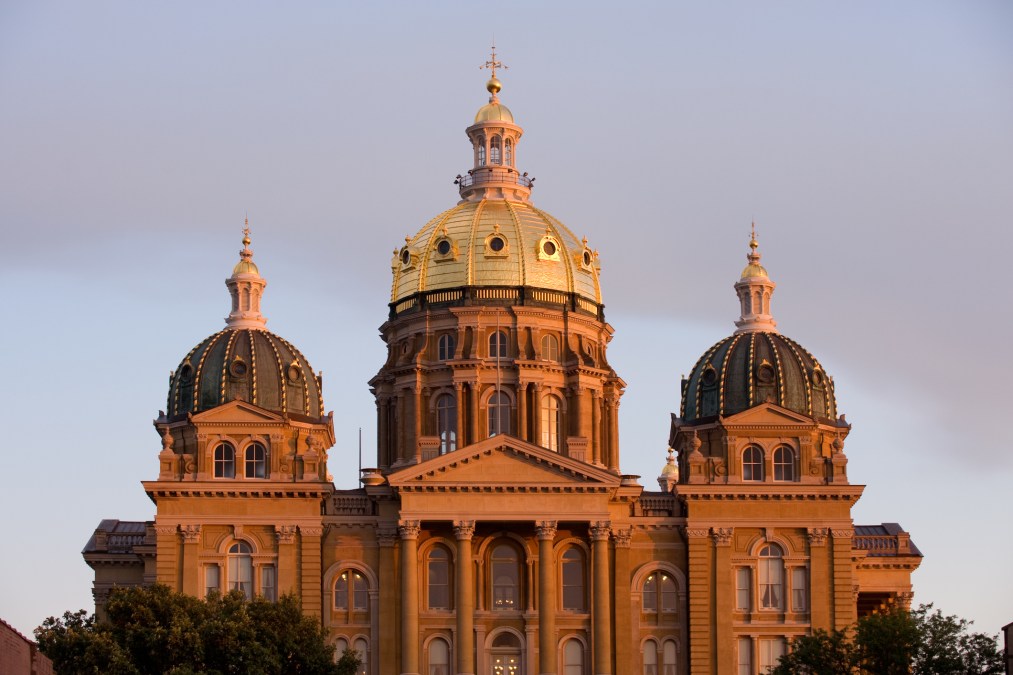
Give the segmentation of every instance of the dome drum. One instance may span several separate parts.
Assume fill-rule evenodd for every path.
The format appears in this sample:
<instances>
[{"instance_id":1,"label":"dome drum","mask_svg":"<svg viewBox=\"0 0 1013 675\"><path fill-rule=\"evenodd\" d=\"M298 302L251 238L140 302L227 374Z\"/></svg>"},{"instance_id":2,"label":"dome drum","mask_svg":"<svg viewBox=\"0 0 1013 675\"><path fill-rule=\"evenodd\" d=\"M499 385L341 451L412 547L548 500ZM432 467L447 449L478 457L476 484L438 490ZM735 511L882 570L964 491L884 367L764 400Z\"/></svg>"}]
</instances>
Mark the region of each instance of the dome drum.
<instances>
[{"instance_id":1,"label":"dome drum","mask_svg":"<svg viewBox=\"0 0 1013 675\"><path fill-rule=\"evenodd\" d=\"M550 289L521 286L466 286L462 287L420 292L389 304L389 319L393 320L405 314L453 306L520 306L546 308L577 313L592 317L599 321L604 321L604 305L590 301L576 293L562 292Z\"/></svg>"}]
</instances>

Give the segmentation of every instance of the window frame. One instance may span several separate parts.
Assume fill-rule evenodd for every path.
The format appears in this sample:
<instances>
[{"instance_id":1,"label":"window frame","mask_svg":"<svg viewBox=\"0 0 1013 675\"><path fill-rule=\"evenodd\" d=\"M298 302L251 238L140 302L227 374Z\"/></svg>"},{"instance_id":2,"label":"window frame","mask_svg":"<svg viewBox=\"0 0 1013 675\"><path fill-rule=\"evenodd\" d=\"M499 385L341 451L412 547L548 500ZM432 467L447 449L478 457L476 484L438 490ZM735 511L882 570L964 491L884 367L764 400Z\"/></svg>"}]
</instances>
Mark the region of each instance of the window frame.
<instances>
[{"instance_id":1,"label":"window frame","mask_svg":"<svg viewBox=\"0 0 1013 675\"><path fill-rule=\"evenodd\" d=\"M440 454L446 454L457 449L457 400L455 395L448 393L438 394L436 401L437 433L440 439Z\"/></svg>"},{"instance_id":2,"label":"window frame","mask_svg":"<svg viewBox=\"0 0 1013 675\"><path fill-rule=\"evenodd\" d=\"M488 437L504 434L510 435L511 431L512 401L510 397L501 389L493 391L489 398L487 404L487 415Z\"/></svg>"},{"instance_id":3,"label":"window frame","mask_svg":"<svg viewBox=\"0 0 1013 675\"><path fill-rule=\"evenodd\" d=\"M454 607L453 564L453 557L448 549L444 546L438 544L431 547L426 553L426 565L425 569L426 577L425 583L426 593L426 610L431 611L452 611ZM441 583L434 584L433 563L443 563L445 577ZM433 593L434 585L442 588L446 598L445 604L438 606L433 603ZM434 554L440 554L445 557L436 560Z\"/></svg>"},{"instance_id":4,"label":"window frame","mask_svg":"<svg viewBox=\"0 0 1013 675\"><path fill-rule=\"evenodd\" d=\"M231 544L226 555L227 563L226 583L229 591L238 590L244 593L248 601L253 599L254 581L253 550L249 543L240 540Z\"/></svg>"},{"instance_id":5,"label":"window frame","mask_svg":"<svg viewBox=\"0 0 1013 675\"><path fill-rule=\"evenodd\" d=\"M587 557L583 549L577 546L569 546L560 557L560 607L565 612L588 613L587 586ZM567 569L579 571L579 583L567 583ZM568 601L575 597L579 597L579 606ZM569 599L567 590L571 591Z\"/></svg>"},{"instance_id":6,"label":"window frame","mask_svg":"<svg viewBox=\"0 0 1013 675\"><path fill-rule=\"evenodd\" d=\"M540 424L540 446L556 452L561 452L561 431L563 426L562 417L562 400L552 393L548 393L543 396L539 406Z\"/></svg>"},{"instance_id":7,"label":"window frame","mask_svg":"<svg viewBox=\"0 0 1013 675\"><path fill-rule=\"evenodd\" d=\"M781 546L775 543L769 542L763 545L758 553L757 575L758 609L765 611L783 611L785 605L784 590L785 567L784 562L784 552Z\"/></svg>"},{"instance_id":8,"label":"window frame","mask_svg":"<svg viewBox=\"0 0 1013 675\"><path fill-rule=\"evenodd\" d=\"M246 446L243 451L244 479L250 479L265 480L269 478L268 451L266 446L259 441L253 441ZM262 456L259 459L255 457L251 459L251 452L256 454L259 449ZM258 467L262 475L256 475ZM253 470L251 476L251 463Z\"/></svg>"},{"instance_id":9,"label":"window frame","mask_svg":"<svg viewBox=\"0 0 1013 675\"><path fill-rule=\"evenodd\" d=\"M505 540L500 540L491 546L489 554L489 609L494 612L522 612L523 584L522 566L524 561L523 556L516 546ZM512 579L507 579L508 583L501 582L502 575L497 575L498 566L512 573ZM499 551L509 551L512 557L506 557L496 558ZM499 600L502 590L508 590L503 595L503 601ZM503 606L497 606L500 602L504 602Z\"/></svg>"},{"instance_id":10,"label":"window frame","mask_svg":"<svg viewBox=\"0 0 1013 675\"><path fill-rule=\"evenodd\" d=\"M749 445L741 452L741 458L742 480L745 482L762 482L764 479L764 454L763 449L756 445Z\"/></svg>"},{"instance_id":11,"label":"window frame","mask_svg":"<svg viewBox=\"0 0 1013 675\"><path fill-rule=\"evenodd\" d=\"M236 454L234 445L226 441L219 441L215 446L212 454L213 468L213 477L217 479L235 479L235 462Z\"/></svg>"},{"instance_id":12,"label":"window frame","mask_svg":"<svg viewBox=\"0 0 1013 675\"><path fill-rule=\"evenodd\" d=\"M797 480L796 461L796 454L794 449L786 445L780 445L773 451L773 466L774 480L780 482L794 482ZM786 461L784 455L788 456Z\"/></svg>"},{"instance_id":13,"label":"window frame","mask_svg":"<svg viewBox=\"0 0 1013 675\"><path fill-rule=\"evenodd\" d=\"M558 361L560 355L559 342L555 335L551 334L546 334L542 336L540 343L542 360Z\"/></svg>"},{"instance_id":14,"label":"window frame","mask_svg":"<svg viewBox=\"0 0 1013 675\"><path fill-rule=\"evenodd\" d=\"M443 361L447 361L454 358L456 347L456 339L452 333L445 333L439 336L437 346L438 360Z\"/></svg>"},{"instance_id":15,"label":"window frame","mask_svg":"<svg viewBox=\"0 0 1013 675\"><path fill-rule=\"evenodd\" d=\"M426 647L426 667L429 675L450 675L451 658L452 654L450 644L448 639L441 635L433 638L428 643ZM433 647L437 642L442 645L444 661L441 663L433 663ZM442 667L442 669L437 668Z\"/></svg>"},{"instance_id":16,"label":"window frame","mask_svg":"<svg viewBox=\"0 0 1013 675\"><path fill-rule=\"evenodd\" d=\"M500 329L492 331L489 335L488 346L489 358L494 359L499 359L508 358L508 337L505 330Z\"/></svg>"},{"instance_id":17,"label":"window frame","mask_svg":"<svg viewBox=\"0 0 1013 675\"><path fill-rule=\"evenodd\" d=\"M645 578L641 589L641 609L642 613L654 614L662 617L666 615L679 615L679 598L678 585L673 574L663 569L655 569ZM670 584L670 588L666 589Z\"/></svg>"},{"instance_id":18,"label":"window frame","mask_svg":"<svg viewBox=\"0 0 1013 675\"><path fill-rule=\"evenodd\" d=\"M365 574L356 568L344 568L335 576L331 591L332 612L365 613L369 611L369 581ZM344 599L344 605L339 603L339 591ZM339 585L344 587L339 589Z\"/></svg>"}]
</instances>

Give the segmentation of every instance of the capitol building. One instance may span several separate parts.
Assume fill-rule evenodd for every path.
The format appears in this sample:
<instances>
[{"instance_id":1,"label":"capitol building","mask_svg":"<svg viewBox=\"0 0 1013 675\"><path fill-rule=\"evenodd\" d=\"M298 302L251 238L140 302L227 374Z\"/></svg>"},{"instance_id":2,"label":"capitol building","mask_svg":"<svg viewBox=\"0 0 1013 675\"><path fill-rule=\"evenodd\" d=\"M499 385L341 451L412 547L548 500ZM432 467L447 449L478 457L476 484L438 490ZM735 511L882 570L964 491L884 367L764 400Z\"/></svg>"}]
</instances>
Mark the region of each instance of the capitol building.
<instances>
[{"instance_id":1,"label":"capitol building","mask_svg":"<svg viewBox=\"0 0 1013 675\"><path fill-rule=\"evenodd\" d=\"M533 202L534 182L522 168L522 128L502 100L494 53L487 99L467 125L473 169L457 178L458 201L399 244L392 258L377 250L376 265L391 265L390 303L375 310L387 355L368 384L376 404L377 448L358 489L336 490L326 468L335 437L320 378L297 346L265 328L270 299L246 229L238 261L225 283L232 300L225 326L188 348L173 371L144 490L155 505L150 522L101 521L82 553L94 572L94 597L100 618L111 587L159 583L195 596L238 589L250 597L295 594L337 647L359 650L364 675L647 675L764 673L799 635L848 626L862 615L911 600L911 575L922 559L908 533L895 523L855 525L850 512L865 488L849 481L846 447L850 426L837 407L834 382L812 351L778 331L773 308L776 272L765 269L754 234L742 270L728 270L739 307L733 330L700 355L686 355L679 408L657 427L670 426L669 455L654 478L623 474L618 411L626 384L607 357L614 328L605 318L598 251Z\"/></svg>"}]
</instances>

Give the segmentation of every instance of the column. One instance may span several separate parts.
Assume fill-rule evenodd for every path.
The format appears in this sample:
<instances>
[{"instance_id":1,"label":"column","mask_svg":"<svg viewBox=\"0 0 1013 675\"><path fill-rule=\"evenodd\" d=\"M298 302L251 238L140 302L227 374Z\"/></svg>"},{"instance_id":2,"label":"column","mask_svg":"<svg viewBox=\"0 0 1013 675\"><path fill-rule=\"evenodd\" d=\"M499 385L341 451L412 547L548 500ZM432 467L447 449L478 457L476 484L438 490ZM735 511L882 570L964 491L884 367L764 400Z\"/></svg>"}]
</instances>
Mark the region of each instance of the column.
<instances>
[{"instance_id":1,"label":"column","mask_svg":"<svg viewBox=\"0 0 1013 675\"><path fill-rule=\"evenodd\" d=\"M199 597L204 595L200 577L201 567L199 561L199 555L201 536L201 524L189 524L179 526L183 536L183 557L182 568L183 576L182 591L187 594Z\"/></svg>"},{"instance_id":2,"label":"column","mask_svg":"<svg viewBox=\"0 0 1013 675\"><path fill-rule=\"evenodd\" d=\"M477 379L470 385L471 393L469 423L468 423L470 434L469 442L474 443L480 440L479 431L479 405L480 387Z\"/></svg>"},{"instance_id":3,"label":"column","mask_svg":"<svg viewBox=\"0 0 1013 675\"><path fill-rule=\"evenodd\" d=\"M638 646L631 643L633 610L632 595L628 590L631 582L630 563L630 547L632 535L632 527L613 528L612 533L615 549L614 560L615 612L615 628L616 636L615 653L617 672L621 673L625 670L621 664L636 664L640 658Z\"/></svg>"},{"instance_id":4,"label":"column","mask_svg":"<svg viewBox=\"0 0 1013 675\"><path fill-rule=\"evenodd\" d=\"M459 382L455 382L456 420L456 448L459 449L466 445L464 424L465 416L465 402L463 390L463 383Z\"/></svg>"},{"instance_id":5,"label":"column","mask_svg":"<svg viewBox=\"0 0 1013 675\"><path fill-rule=\"evenodd\" d=\"M711 606L711 547L709 539L709 530L705 528L687 528L685 532L688 548L688 575L689 613L688 622L690 630L689 641L690 673L714 673L712 652L714 648Z\"/></svg>"},{"instance_id":6,"label":"column","mask_svg":"<svg viewBox=\"0 0 1013 675\"><path fill-rule=\"evenodd\" d=\"M385 403L383 398L378 396L376 401L377 417L377 445L378 451L377 455L378 459L377 466L384 469L387 464L385 452L386 452Z\"/></svg>"},{"instance_id":7,"label":"column","mask_svg":"<svg viewBox=\"0 0 1013 675\"><path fill-rule=\"evenodd\" d=\"M322 551L321 540L323 533L323 526L300 526L299 531L301 542L300 580L301 592L300 597L303 613L321 621L322 601L321 587L322 579Z\"/></svg>"},{"instance_id":8,"label":"column","mask_svg":"<svg viewBox=\"0 0 1013 675\"><path fill-rule=\"evenodd\" d=\"M412 463L417 464L421 461L419 441L422 435L423 408L422 393L422 389L417 383L413 390L413 414L414 420L413 437L406 454Z\"/></svg>"},{"instance_id":9,"label":"column","mask_svg":"<svg viewBox=\"0 0 1013 675\"><path fill-rule=\"evenodd\" d=\"M456 655L457 664L456 675L469 675L475 672L474 625L474 594L472 548L472 540L475 528L475 521L454 521L454 531L457 542L457 557L455 569L456 644L453 651Z\"/></svg>"},{"instance_id":10,"label":"column","mask_svg":"<svg viewBox=\"0 0 1013 675\"><path fill-rule=\"evenodd\" d=\"M810 562L809 601L810 620L813 629L831 630L830 609L829 564L826 543L828 528L808 528L807 533L809 545Z\"/></svg>"},{"instance_id":11,"label":"column","mask_svg":"<svg viewBox=\"0 0 1013 675\"><path fill-rule=\"evenodd\" d=\"M541 416L542 394L543 388L541 384L537 383L534 386L533 435L532 442L540 446L542 442L541 428L542 422ZM565 428L561 428L556 430L559 434L561 448L565 441Z\"/></svg>"},{"instance_id":12,"label":"column","mask_svg":"<svg viewBox=\"0 0 1013 675\"><path fill-rule=\"evenodd\" d=\"M397 617L395 610L397 601L397 571L395 565L395 548L397 541L397 531L392 527L379 527L376 533L379 555L379 615L376 623L390 633L395 633ZM392 675L399 672L397 668L399 649L398 640L388 640L384 649L380 650L378 657L379 670L377 672L383 675ZM372 637L372 643L379 644L379 630Z\"/></svg>"},{"instance_id":13,"label":"column","mask_svg":"<svg viewBox=\"0 0 1013 675\"><path fill-rule=\"evenodd\" d=\"M405 393L403 389L397 392L395 423L396 452L395 465L400 465L404 463L405 457L406 433L405 426L406 414Z\"/></svg>"},{"instance_id":14,"label":"column","mask_svg":"<svg viewBox=\"0 0 1013 675\"><path fill-rule=\"evenodd\" d=\"M736 664L734 658L732 622L732 616L734 604L734 577L731 566L730 557L733 528L712 528L711 533L715 549L714 583L715 595L715 617L716 669L718 673L730 673L735 671Z\"/></svg>"},{"instance_id":15,"label":"column","mask_svg":"<svg viewBox=\"0 0 1013 675\"><path fill-rule=\"evenodd\" d=\"M401 674L406 675L419 675L419 630L418 626L419 600L417 565L417 541L420 530L419 520L403 520L398 523L401 542L401 655Z\"/></svg>"},{"instance_id":16,"label":"column","mask_svg":"<svg viewBox=\"0 0 1013 675\"><path fill-rule=\"evenodd\" d=\"M592 430L590 442L592 447L590 461L597 466L602 466L601 429L601 402L600 393L596 390L591 390L592 402Z\"/></svg>"},{"instance_id":17,"label":"column","mask_svg":"<svg viewBox=\"0 0 1013 675\"><path fill-rule=\"evenodd\" d=\"M590 536L592 543L592 559L593 583L592 587L593 607L592 619L593 631L593 674L598 675L611 675L610 596L608 543L610 530L609 521L598 521L590 524Z\"/></svg>"},{"instance_id":18,"label":"column","mask_svg":"<svg viewBox=\"0 0 1013 675\"><path fill-rule=\"evenodd\" d=\"M618 420L619 400L616 396L612 401L610 407L610 413L608 422L609 426L608 431L609 437L608 468L618 474L619 443L618 428Z\"/></svg>"},{"instance_id":19,"label":"column","mask_svg":"<svg viewBox=\"0 0 1013 675\"><path fill-rule=\"evenodd\" d=\"M556 672L556 660L557 656L555 618L556 609L555 574L553 543L557 528L557 521L539 521L535 523L539 550L538 571L538 602L539 634L538 638L539 652L538 662L539 666L538 672L543 675L550 675Z\"/></svg>"},{"instance_id":20,"label":"column","mask_svg":"<svg viewBox=\"0 0 1013 675\"><path fill-rule=\"evenodd\" d=\"M528 428L527 426L529 401L527 383L519 383L517 389L518 411L518 423L517 436L526 441L530 440L528 436Z\"/></svg>"},{"instance_id":21,"label":"column","mask_svg":"<svg viewBox=\"0 0 1013 675\"><path fill-rule=\"evenodd\" d=\"M295 545L296 539L297 525L275 525L275 534L278 545L277 574L278 595L296 593L298 589L298 576L297 553Z\"/></svg>"}]
</instances>

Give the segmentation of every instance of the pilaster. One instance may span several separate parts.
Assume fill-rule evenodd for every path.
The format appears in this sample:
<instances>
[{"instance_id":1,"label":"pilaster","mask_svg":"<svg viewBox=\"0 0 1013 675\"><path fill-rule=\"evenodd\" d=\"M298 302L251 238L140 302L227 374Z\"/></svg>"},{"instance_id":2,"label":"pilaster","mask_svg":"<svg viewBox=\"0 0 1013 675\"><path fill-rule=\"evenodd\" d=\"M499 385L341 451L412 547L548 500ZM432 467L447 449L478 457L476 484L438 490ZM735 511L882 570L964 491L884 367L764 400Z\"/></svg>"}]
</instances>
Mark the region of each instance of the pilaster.
<instances>
[{"instance_id":1,"label":"pilaster","mask_svg":"<svg viewBox=\"0 0 1013 675\"><path fill-rule=\"evenodd\" d=\"M536 526L539 552L538 569L538 607L539 629L538 641L539 647L539 674L550 675L556 671L556 639L555 616L556 611L555 594L555 572L553 542L557 528L556 521L537 521Z\"/></svg>"},{"instance_id":2,"label":"pilaster","mask_svg":"<svg viewBox=\"0 0 1013 675\"><path fill-rule=\"evenodd\" d=\"M475 528L475 521L454 521L454 531L457 542L457 559L455 567L456 576L455 583L456 637L455 651L457 664L456 674L461 675L469 675L475 672L474 613L474 595L472 549L472 540Z\"/></svg>"},{"instance_id":3,"label":"pilaster","mask_svg":"<svg viewBox=\"0 0 1013 675\"><path fill-rule=\"evenodd\" d=\"M417 566L417 541L420 531L419 520L401 520L398 527L401 544L401 572L402 586L401 605L402 609L401 624L402 629L401 634L401 671L402 675L419 675L419 629L418 625L419 603L419 596Z\"/></svg>"},{"instance_id":4,"label":"pilaster","mask_svg":"<svg viewBox=\"0 0 1013 675\"><path fill-rule=\"evenodd\" d=\"M321 541L323 533L323 526L299 526L299 533L301 541L300 553L301 560L299 565L301 576L300 582L301 592L301 599L303 613L320 620L322 615L322 595L321 591L322 575L322 546Z\"/></svg>"},{"instance_id":5,"label":"pilaster","mask_svg":"<svg viewBox=\"0 0 1013 675\"><path fill-rule=\"evenodd\" d=\"M593 579L592 590L593 604L592 621L593 643L593 674L598 675L611 675L612 671L611 628L612 624L610 608L609 557L608 544L610 532L610 525L607 521L591 522L590 537L592 544L592 563Z\"/></svg>"},{"instance_id":6,"label":"pilaster","mask_svg":"<svg viewBox=\"0 0 1013 675\"><path fill-rule=\"evenodd\" d=\"M689 624L690 628L689 642L690 672L696 674L712 673L714 641L712 637L714 629L711 613L712 583L710 531L705 528L687 528L685 531L688 547Z\"/></svg>"}]
</instances>

